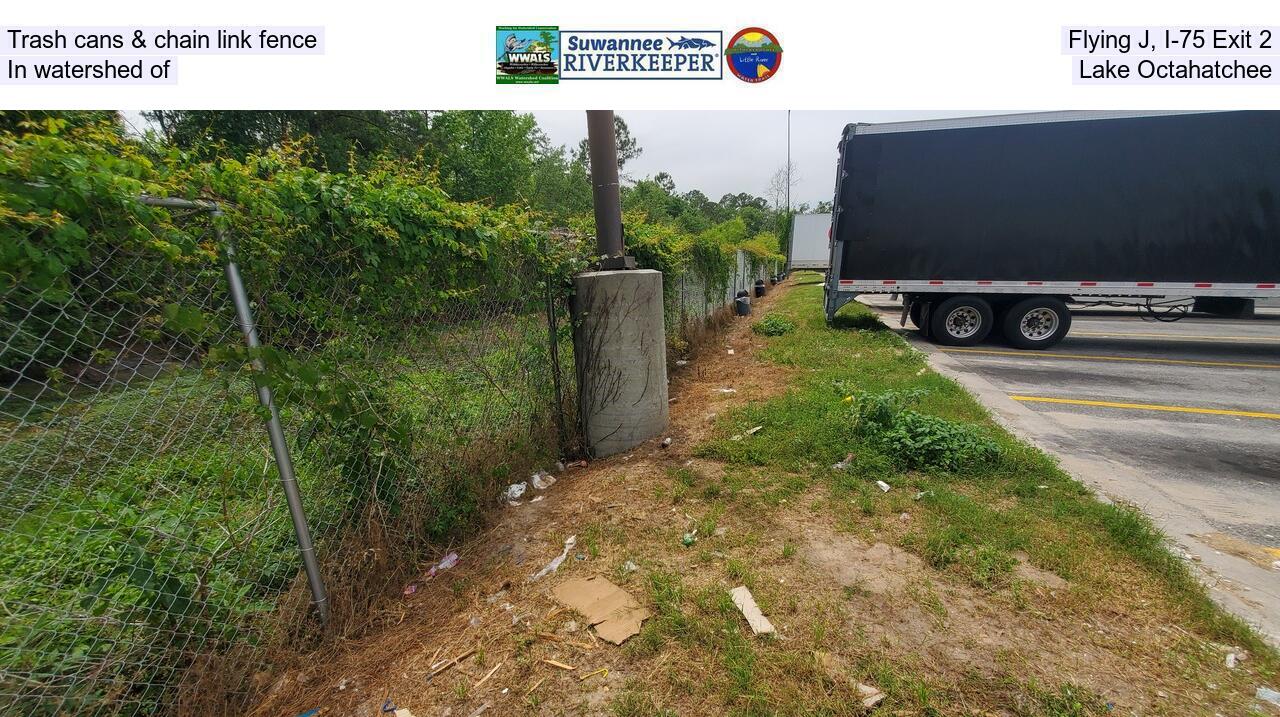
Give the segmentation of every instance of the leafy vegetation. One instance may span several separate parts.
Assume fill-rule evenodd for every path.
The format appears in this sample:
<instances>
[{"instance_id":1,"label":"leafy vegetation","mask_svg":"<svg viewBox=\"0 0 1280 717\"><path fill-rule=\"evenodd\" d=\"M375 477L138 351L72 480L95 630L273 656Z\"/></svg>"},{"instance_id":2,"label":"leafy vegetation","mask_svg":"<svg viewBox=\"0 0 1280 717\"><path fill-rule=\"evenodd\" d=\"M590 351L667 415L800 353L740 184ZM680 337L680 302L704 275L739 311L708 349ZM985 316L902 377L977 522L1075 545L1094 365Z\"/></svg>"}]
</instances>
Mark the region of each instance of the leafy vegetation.
<instances>
[{"instance_id":1,"label":"leafy vegetation","mask_svg":"<svg viewBox=\"0 0 1280 717\"><path fill-rule=\"evenodd\" d=\"M1000 448L995 442L986 437L975 427L911 410L907 407L920 396L919 392L888 392L874 394L862 394L851 398L855 430L864 438L876 443L901 466L908 468L931 468L958 471L991 464L999 460Z\"/></svg>"},{"instance_id":2,"label":"leafy vegetation","mask_svg":"<svg viewBox=\"0 0 1280 717\"><path fill-rule=\"evenodd\" d=\"M752 324L752 331L759 335L776 337L787 334L795 330L796 326L793 322L781 316L775 314L767 316L763 319Z\"/></svg>"},{"instance_id":3,"label":"leafy vegetation","mask_svg":"<svg viewBox=\"0 0 1280 717\"><path fill-rule=\"evenodd\" d=\"M591 264L590 188L585 150L551 147L531 116L505 112L164 112L148 113L160 131L137 132L112 112L0 112L0 335L1 399L0 489L14 500L2 510L13 529L0 532L0 598L9 617L0 632L0 672L34 676L27 705L53 694L74 712L107 702L123 713L158 712L193 653L266 638L279 594L298 587L296 543L263 440L255 387L272 388L289 438L313 531L325 560L357 564L350 600L373 600L423 553L478 526L500 483L558 457L552 344L568 357L567 324L549 337L545 311L563 304L570 276ZM695 275L712 291L723 291L741 249L755 266L777 261L784 212L745 192L713 201L660 175L624 188L627 241L642 267ZM223 267L233 243L265 348L244 349L225 288ZM220 215L151 206L138 200L143 195L218 201ZM400 559L397 567L370 579L365 540ZM615 127L624 161L642 151L621 119Z\"/></svg>"}]
</instances>

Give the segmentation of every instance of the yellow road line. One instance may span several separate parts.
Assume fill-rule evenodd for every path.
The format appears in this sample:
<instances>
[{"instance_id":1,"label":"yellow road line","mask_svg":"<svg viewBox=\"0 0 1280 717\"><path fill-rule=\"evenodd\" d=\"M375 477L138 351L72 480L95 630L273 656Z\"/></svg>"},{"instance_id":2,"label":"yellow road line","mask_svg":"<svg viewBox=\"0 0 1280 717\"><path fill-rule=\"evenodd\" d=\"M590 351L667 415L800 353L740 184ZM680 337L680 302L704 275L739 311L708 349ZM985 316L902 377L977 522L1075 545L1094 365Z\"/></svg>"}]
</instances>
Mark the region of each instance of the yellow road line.
<instances>
[{"instance_id":1,"label":"yellow road line","mask_svg":"<svg viewBox=\"0 0 1280 717\"><path fill-rule=\"evenodd\" d=\"M1127 403L1120 402L1011 395L1011 399L1022 402L1033 402L1145 410L1171 412L1231 416L1280 420L1280 414L1274 413L1167 405Z\"/></svg>"},{"instance_id":2,"label":"yellow road line","mask_svg":"<svg viewBox=\"0 0 1280 717\"><path fill-rule=\"evenodd\" d=\"M1246 336L1227 336L1184 334L1170 334L1150 332L1109 332L1072 330L1069 335L1128 338L1132 337L1149 338L1162 338L1182 340L1204 340L1280 342L1280 337Z\"/></svg>"},{"instance_id":3,"label":"yellow road line","mask_svg":"<svg viewBox=\"0 0 1280 717\"><path fill-rule=\"evenodd\" d=\"M1053 358L1085 360L1127 362L1218 367L1233 367L1263 369L1280 369L1280 364L1194 360L1184 359L1170 359L1147 357L1128 357L1034 351L1011 351L965 348L939 348L940 351L950 353L963 353L989 355L1014 356L1026 358Z\"/></svg>"}]
</instances>

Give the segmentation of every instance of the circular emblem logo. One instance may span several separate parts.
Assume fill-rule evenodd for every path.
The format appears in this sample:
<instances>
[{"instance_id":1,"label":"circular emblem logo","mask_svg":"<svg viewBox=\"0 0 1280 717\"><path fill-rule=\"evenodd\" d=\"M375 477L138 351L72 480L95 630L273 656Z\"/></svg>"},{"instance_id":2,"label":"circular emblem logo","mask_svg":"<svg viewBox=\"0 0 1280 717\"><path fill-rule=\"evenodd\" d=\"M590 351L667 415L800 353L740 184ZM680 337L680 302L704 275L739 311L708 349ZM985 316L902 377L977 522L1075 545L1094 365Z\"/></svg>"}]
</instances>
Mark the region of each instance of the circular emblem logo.
<instances>
[{"instance_id":1,"label":"circular emblem logo","mask_svg":"<svg viewBox=\"0 0 1280 717\"><path fill-rule=\"evenodd\" d=\"M763 28L749 26L735 34L726 47L725 58L731 73L740 80L750 83L759 83L773 77L779 69L782 57L782 48L774 35Z\"/></svg>"}]
</instances>

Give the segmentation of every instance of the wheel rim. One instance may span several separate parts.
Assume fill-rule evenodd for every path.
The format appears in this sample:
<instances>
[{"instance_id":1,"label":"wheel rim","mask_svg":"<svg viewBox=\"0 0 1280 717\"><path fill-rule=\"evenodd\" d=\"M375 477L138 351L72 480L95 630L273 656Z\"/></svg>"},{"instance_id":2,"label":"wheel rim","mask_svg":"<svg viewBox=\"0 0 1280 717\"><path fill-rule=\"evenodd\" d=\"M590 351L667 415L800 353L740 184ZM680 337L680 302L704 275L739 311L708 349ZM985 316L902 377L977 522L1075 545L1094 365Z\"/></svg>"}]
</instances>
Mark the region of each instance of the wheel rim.
<instances>
[{"instance_id":1,"label":"wheel rim","mask_svg":"<svg viewBox=\"0 0 1280 717\"><path fill-rule=\"evenodd\" d=\"M963 339L975 335L980 329L982 322L981 314L975 308L968 306L961 306L952 310L945 319L945 325L948 335L957 339Z\"/></svg>"},{"instance_id":2,"label":"wheel rim","mask_svg":"<svg viewBox=\"0 0 1280 717\"><path fill-rule=\"evenodd\" d=\"M1057 312L1047 308L1035 308L1023 315L1019 326L1021 335L1030 340L1036 341L1043 340L1053 335L1058 330L1059 320Z\"/></svg>"}]
</instances>

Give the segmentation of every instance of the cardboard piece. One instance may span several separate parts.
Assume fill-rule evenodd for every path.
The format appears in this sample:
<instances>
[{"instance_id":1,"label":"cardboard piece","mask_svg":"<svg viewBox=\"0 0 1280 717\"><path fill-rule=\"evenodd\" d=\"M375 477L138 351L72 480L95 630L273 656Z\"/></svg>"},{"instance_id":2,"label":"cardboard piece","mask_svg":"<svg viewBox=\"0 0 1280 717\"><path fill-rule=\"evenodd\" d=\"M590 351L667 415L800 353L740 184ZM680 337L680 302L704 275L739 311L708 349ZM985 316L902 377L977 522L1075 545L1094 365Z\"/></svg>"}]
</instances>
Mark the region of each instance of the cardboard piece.
<instances>
[{"instance_id":1,"label":"cardboard piece","mask_svg":"<svg viewBox=\"0 0 1280 717\"><path fill-rule=\"evenodd\" d=\"M625 640L639 632L642 622L651 614L643 607L629 594L602 576L593 576L589 578L575 578L564 581L552 590L553 595L559 602L583 615L591 626L595 626L598 637L620 646Z\"/></svg>"},{"instance_id":2,"label":"cardboard piece","mask_svg":"<svg viewBox=\"0 0 1280 717\"><path fill-rule=\"evenodd\" d=\"M755 635L776 633L774 627L771 623L763 614L759 608L749 590L746 586L739 586L729 591L733 601L748 622Z\"/></svg>"}]
</instances>

